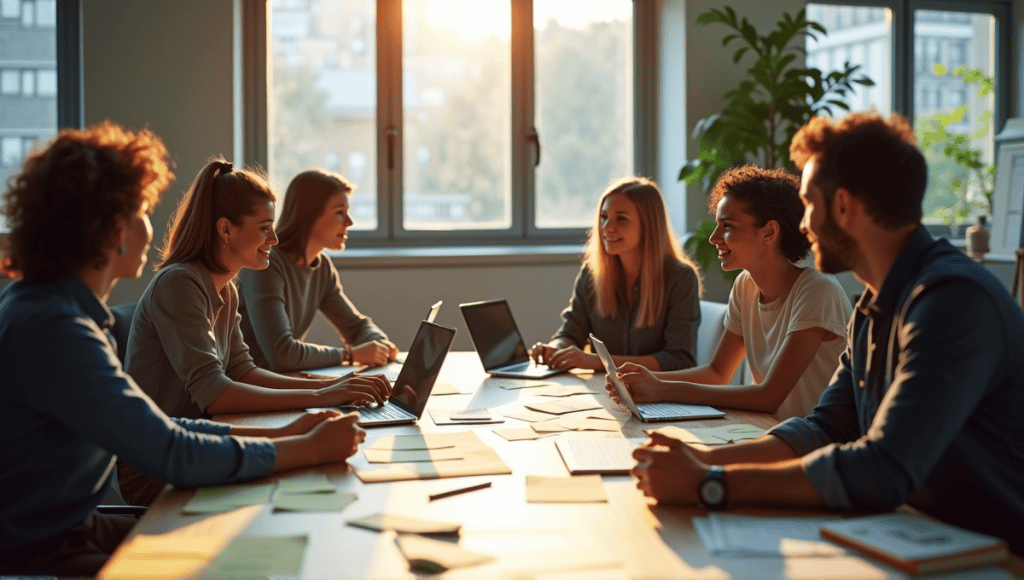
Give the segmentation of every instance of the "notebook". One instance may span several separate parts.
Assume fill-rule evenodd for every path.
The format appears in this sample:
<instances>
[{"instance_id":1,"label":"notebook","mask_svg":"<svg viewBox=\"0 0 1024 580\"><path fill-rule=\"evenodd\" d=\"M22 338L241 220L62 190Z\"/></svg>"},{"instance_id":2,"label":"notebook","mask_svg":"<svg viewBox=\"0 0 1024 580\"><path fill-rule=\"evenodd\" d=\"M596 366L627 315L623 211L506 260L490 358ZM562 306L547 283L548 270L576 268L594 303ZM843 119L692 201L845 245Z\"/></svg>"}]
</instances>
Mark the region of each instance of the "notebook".
<instances>
[{"instance_id":1,"label":"notebook","mask_svg":"<svg viewBox=\"0 0 1024 580\"><path fill-rule=\"evenodd\" d=\"M357 410L360 416L359 425L366 427L412 423L416 422L422 415L443 363L451 347L456 330L423 320L399 374L393 385L392 394L384 404L370 407L345 408Z\"/></svg>"},{"instance_id":2,"label":"notebook","mask_svg":"<svg viewBox=\"0 0 1024 580\"><path fill-rule=\"evenodd\" d=\"M557 374L563 371L536 364L529 356L529 352L513 318L508 303L504 300L489 301L460 304L461 311L476 351L487 373L496 377L527 378L542 378Z\"/></svg>"},{"instance_id":3,"label":"notebook","mask_svg":"<svg viewBox=\"0 0 1024 580\"><path fill-rule=\"evenodd\" d=\"M650 403L636 404L624 384L618 376L616 367L604 343L591 334L590 339L620 399L638 419L644 422L661 422L725 416L724 412L709 406L672 403Z\"/></svg>"},{"instance_id":4,"label":"notebook","mask_svg":"<svg viewBox=\"0 0 1024 580\"><path fill-rule=\"evenodd\" d=\"M627 474L638 463L632 456L633 450L640 444L639 440L635 441L624 438L588 438L584 439L563 439L555 441L556 447L571 475L590 474Z\"/></svg>"}]
</instances>

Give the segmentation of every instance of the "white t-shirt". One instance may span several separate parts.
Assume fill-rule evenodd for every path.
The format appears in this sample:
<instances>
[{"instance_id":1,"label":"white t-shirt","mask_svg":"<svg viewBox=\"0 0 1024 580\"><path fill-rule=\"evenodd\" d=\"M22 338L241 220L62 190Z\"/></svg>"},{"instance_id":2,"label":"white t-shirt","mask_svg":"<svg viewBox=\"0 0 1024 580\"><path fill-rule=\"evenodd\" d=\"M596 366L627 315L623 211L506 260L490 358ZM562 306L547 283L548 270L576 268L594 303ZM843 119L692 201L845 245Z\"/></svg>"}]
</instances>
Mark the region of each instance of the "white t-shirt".
<instances>
[{"instance_id":1,"label":"white t-shirt","mask_svg":"<svg viewBox=\"0 0 1024 580\"><path fill-rule=\"evenodd\" d=\"M838 337L823 343L802 376L774 415L777 420L806 416L817 403L823 390L830 382L846 344L846 327L852 313L852 306L837 280L831 275L823 274L812 268L804 268L788 294L769 304L759 303L759 289L746 271L740 274L732 288L725 323L726 329L743 337L748 365L755 383L761 383L780 351L785 339L790 333L811 328L820 327Z\"/></svg>"}]
</instances>

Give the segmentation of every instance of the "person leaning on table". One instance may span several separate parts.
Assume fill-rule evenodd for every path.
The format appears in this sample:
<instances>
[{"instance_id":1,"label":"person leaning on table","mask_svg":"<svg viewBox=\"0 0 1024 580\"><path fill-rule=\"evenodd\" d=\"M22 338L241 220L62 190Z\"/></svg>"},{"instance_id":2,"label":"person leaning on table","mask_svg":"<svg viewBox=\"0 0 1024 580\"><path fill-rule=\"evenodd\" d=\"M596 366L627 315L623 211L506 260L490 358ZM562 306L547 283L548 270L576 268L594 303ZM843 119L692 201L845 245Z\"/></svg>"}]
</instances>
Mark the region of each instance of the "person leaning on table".
<instances>
[{"instance_id":1,"label":"person leaning on table","mask_svg":"<svg viewBox=\"0 0 1024 580\"><path fill-rule=\"evenodd\" d=\"M30 155L4 198L3 211L11 226L5 270L21 278L0 293L0 366L5 372L0 395L0 486L6 499L0 504L0 573L94 575L130 530L135 520L95 512L114 475L115 456L120 456L155 477L185 488L263 477L272 473L320 463L339 462L352 455L366 434L354 424L358 417L330 412L307 414L279 429L234 427L207 420L169 419L121 368L109 330L114 320L104 301L116 279L139 277L153 236L149 214L173 176L167 166L167 151L159 137L147 130L132 134L109 122L80 131L63 130L44 151Z\"/></svg>"},{"instance_id":2,"label":"person leaning on table","mask_svg":"<svg viewBox=\"0 0 1024 580\"><path fill-rule=\"evenodd\" d=\"M885 120L874 112L854 114L838 122L815 117L794 136L789 154L803 171L801 193L805 208L802 226L812 241L818 269L830 273L851 270L866 287L848 329L848 345L834 378L809 416L785 420L760 439L701 451L659 434L635 451L637 487L660 502L693 504L699 500L714 509L730 504L788 505L847 510L888 510L905 503L951 524L1008 539L1012 552L1024 556L1024 356L1024 314L994 275L943 240L935 240L920 223L928 170L909 123L897 114Z\"/></svg>"}]
</instances>

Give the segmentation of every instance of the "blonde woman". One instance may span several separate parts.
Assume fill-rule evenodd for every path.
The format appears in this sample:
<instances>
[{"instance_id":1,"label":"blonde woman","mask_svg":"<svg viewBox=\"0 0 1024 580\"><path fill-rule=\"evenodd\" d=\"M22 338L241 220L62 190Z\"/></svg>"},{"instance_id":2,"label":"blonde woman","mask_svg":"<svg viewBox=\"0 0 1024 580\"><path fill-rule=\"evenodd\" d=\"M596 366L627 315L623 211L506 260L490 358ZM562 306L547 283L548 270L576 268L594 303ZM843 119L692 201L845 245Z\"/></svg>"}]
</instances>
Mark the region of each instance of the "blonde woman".
<instances>
[{"instance_id":1,"label":"blonde woman","mask_svg":"<svg viewBox=\"0 0 1024 580\"><path fill-rule=\"evenodd\" d=\"M297 370L345 364L380 366L394 359L398 349L369 318L361 314L344 294L336 268L323 250L341 251L345 248L348 230L353 224L349 211L353 186L339 174L311 168L297 175L288 186L277 230L278 244L270 249L269 267L262 269L243 269L239 274L241 329L254 361L259 366L275 371ZM333 326L344 343L341 347L319 345L303 341L319 310Z\"/></svg>"},{"instance_id":2,"label":"blonde woman","mask_svg":"<svg viewBox=\"0 0 1024 580\"><path fill-rule=\"evenodd\" d=\"M577 368L599 370L603 368L597 355L583 351L591 333L606 343L617 366L629 362L660 370L674 370L692 367L695 363L693 349L700 320L700 277L693 261L683 253L669 224L661 192L653 181L642 177L627 177L611 183L600 198L598 210L569 306L562 312L563 324L547 344L538 343L530 350L533 359L559 369Z\"/></svg>"}]
</instances>

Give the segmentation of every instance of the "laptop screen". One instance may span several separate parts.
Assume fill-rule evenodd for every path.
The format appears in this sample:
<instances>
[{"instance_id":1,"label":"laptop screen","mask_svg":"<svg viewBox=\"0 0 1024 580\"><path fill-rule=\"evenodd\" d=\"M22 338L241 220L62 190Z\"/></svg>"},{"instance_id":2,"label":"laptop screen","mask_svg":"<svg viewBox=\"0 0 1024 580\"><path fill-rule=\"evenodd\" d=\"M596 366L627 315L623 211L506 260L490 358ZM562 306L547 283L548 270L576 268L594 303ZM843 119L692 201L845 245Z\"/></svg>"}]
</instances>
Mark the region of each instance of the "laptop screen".
<instances>
[{"instance_id":1,"label":"laptop screen","mask_svg":"<svg viewBox=\"0 0 1024 580\"><path fill-rule=\"evenodd\" d=\"M447 354L450 349L456 330L424 321L422 322L397 379L394 382L392 394L389 401L420 417L427 403L428 398Z\"/></svg>"},{"instance_id":2,"label":"laptop screen","mask_svg":"<svg viewBox=\"0 0 1024 580\"><path fill-rule=\"evenodd\" d=\"M528 351L512 317L510 309L505 299L460 305L460 307L475 348L486 370L517 362L528 361Z\"/></svg>"}]
</instances>

